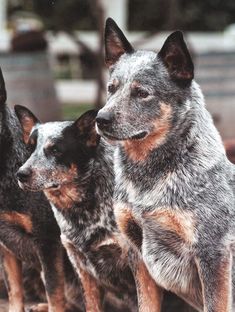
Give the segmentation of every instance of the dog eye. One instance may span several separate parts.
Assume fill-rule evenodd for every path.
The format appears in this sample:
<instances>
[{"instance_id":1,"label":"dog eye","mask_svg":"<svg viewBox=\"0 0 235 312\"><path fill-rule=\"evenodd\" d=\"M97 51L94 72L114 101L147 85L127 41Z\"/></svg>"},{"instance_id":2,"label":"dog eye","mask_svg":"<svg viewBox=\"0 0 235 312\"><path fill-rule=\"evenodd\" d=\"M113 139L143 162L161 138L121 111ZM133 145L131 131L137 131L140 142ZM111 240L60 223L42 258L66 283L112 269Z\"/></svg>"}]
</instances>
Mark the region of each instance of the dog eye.
<instances>
[{"instance_id":1,"label":"dog eye","mask_svg":"<svg viewBox=\"0 0 235 312\"><path fill-rule=\"evenodd\" d=\"M138 97L144 98L148 97L149 93L147 91L143 90L138 90L138 94L137 92Z\"/></svg>"},{"instance_id":2,"label":"dog eye","mask_svg":"<svg viewBox=\"0 0 235 312\"><path fill-rule=\"evenodd\" d=\"M51 148L51 154L56 155L60 155L61 154L61 150L60 152L59 149L55 146Z\"/></svg>"},{"instance_id":3,"label":"dog eye","mask_svg":"<svg viewBox=\"0 0 235 312\"><path fill-rule=\"evenodd\" d=\"M60 150L59 150L57 146L51 146L51 147L46 149L45 152L46 155L51 156L60 156L62 154Z\"/></svg>"},{"instance_id":4,"label":"dog eye","mask_svg":"<svg viewBox=\"0 0 235 312\"><path fill-rule=\"evenodd\" d=\"M114 84L110 84L109 86L108 84L108 92L112 94L115 93L116 89L116 86Z\"/></svg>"}]
</instances>

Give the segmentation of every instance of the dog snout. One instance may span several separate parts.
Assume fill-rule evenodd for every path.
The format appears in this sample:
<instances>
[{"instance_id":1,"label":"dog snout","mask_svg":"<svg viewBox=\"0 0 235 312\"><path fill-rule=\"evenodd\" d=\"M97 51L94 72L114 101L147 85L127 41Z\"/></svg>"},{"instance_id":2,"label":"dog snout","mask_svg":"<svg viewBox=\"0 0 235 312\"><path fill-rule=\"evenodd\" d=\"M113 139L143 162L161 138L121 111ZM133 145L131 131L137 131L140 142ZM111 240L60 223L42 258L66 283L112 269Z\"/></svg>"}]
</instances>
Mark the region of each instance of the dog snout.
<instances>
[{"instance_id":1,"label":"dog snout","mask_svg":"<svg viewBox=\"0 0 235 312\"><path fill-rule=\"evenodd\" d=\"M22 183L24 183L28 181L31 176L32 172L31 169L25 169L27 168L18 170L17 174L16 175L17 179Z\"/></svg>"},{"instance_id":2,"label":"dog snout","mask_svg":"<svg viewBox=\"0 0 235 312\"><path fill-rule=\"evenodd\" d=\"M96 118L96 122L99 129L100 128L102 130L107 129L112 123L114 115L112 112L104 112L100 111L97 116Z\"/></svg>"}]
</instances>

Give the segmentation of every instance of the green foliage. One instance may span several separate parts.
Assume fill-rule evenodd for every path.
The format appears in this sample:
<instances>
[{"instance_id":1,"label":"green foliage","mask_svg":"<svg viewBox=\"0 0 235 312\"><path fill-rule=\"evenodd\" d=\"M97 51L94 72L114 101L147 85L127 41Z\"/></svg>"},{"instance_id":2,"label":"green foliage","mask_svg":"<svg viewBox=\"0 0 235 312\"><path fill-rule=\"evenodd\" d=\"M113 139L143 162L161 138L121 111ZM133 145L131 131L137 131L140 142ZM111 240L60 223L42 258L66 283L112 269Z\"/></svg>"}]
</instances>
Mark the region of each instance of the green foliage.
<instances>
[{"instance_id":1,"label":"green foliage","mask_svg":"<svg viewBox=\"0 0 235 312\"><path fill-rule=\"evenodd\" d=\"M77 118L88 110L94 108L94 106L90 104L79 104L75 105L69 104L64 104L62 107L62 115L64 120L73 120L77 119Z\"/></svg>"}]
</instances>

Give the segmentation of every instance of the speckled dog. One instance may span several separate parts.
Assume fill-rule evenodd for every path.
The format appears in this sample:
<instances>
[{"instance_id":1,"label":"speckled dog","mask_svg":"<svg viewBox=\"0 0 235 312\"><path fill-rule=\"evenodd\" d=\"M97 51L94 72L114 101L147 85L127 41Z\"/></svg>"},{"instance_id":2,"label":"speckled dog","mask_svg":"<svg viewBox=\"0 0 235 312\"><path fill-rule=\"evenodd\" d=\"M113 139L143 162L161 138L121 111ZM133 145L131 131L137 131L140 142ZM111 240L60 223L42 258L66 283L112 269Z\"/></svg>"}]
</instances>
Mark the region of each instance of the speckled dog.
<instances>
[{"instance_id":1,"label":"speckled dog","mask_svg":"<svg viewBox=\"0 0 235 312\"><path fill-rule=\"evenodd\" d=\"M18 176L20 185L23 189L33 191L43 190L51 204L62 233L62 240L71 261L80 278L84 292L86 311L103 311L103 291L116 300L118 311L136 311L136 291L133 276L127 264L126 257L118 243L118 230L114 219L112 198L114 180L113 176L112 149L107 146L95 131L95 119L97 112L89 111L74 122L55 122L40 124L30 111L23 107L17 105L16 112L22 125L24 134L32 154L26 163L19 169ZM105 311L117 311L113 306Z\"/></svg>"},{"instance_id":2,"label":"speckled dog","mask_svg":"<svg viewBox=\"0 0 235 312\"><path fill-rule=\"evenodd\" d=\"M151 282L151 278L161 287L172 291L184 299L199 311L210 312L234 312L233 299L233 287L235 282L233 262L234 254L233 249L235 230L234 167L227 159L220 137L205 106L203 97L199 87L194 80L194 67L181 32L177 31L169 36L158 54L148 51L135 51L113 20L107 19L105 36L106 62L110 69L107 104L99 112L97 118L98 131L104 137L117 142L114 165L116 174L115 213L119 227L129 243L136 252L137 258L133 263L138 286L140 311L161 311L161 291ZM145 265L150 275L146 277ZM146 285L152 286L152 292Z\"/></svg>"},{"instance_id":3,"label":"speckled dog","mask_svg":"<svg viewBox=\"0 0 235 312\"><path fill-rule=\"evenodd\" d=\"M42 269L44 277L49 307L45 304L32 307L31 311L45 311L56 312L60 312L64 311L63 265L63 247L60 241L60 232L52 212L50 206L43 193L36 193L24 192L19 188L15 174L18 169L27 158L29 154L23 142L21 127L13 111L10 110L5 103L6 99L6 91L2 73L0 70L0 252L2 256L2 260L6 284L8 290L9 304L9 312L24 312L24 304L21 266L21 262L24 261Z\"/></svg>"}]
</instances>

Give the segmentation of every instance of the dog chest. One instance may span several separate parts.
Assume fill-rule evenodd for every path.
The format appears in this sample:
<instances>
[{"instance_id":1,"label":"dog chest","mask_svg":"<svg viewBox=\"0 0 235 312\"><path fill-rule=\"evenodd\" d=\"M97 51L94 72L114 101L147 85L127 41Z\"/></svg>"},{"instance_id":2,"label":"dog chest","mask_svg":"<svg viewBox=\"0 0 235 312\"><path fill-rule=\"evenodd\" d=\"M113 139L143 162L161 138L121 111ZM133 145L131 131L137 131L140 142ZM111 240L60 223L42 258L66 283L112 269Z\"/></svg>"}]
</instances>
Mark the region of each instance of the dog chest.
<instances>
[{"instance_id":1,"label":"dog chest","mask_svg":"<svg viewBox=\"0 0 235 312\"><path fill-rule=\"evenodd\" d=\"M149 233L149 235L146 234L143 240L142 251L143 259L151 275L158 285L165 289L169 290L175 293L197 308L201 307L202 303L201 286L197 271L191 252L185 245L178 243L174 238L169 236L171 243L163 239L153 239L154 235Z\"/></svg>"}]
</instances>

